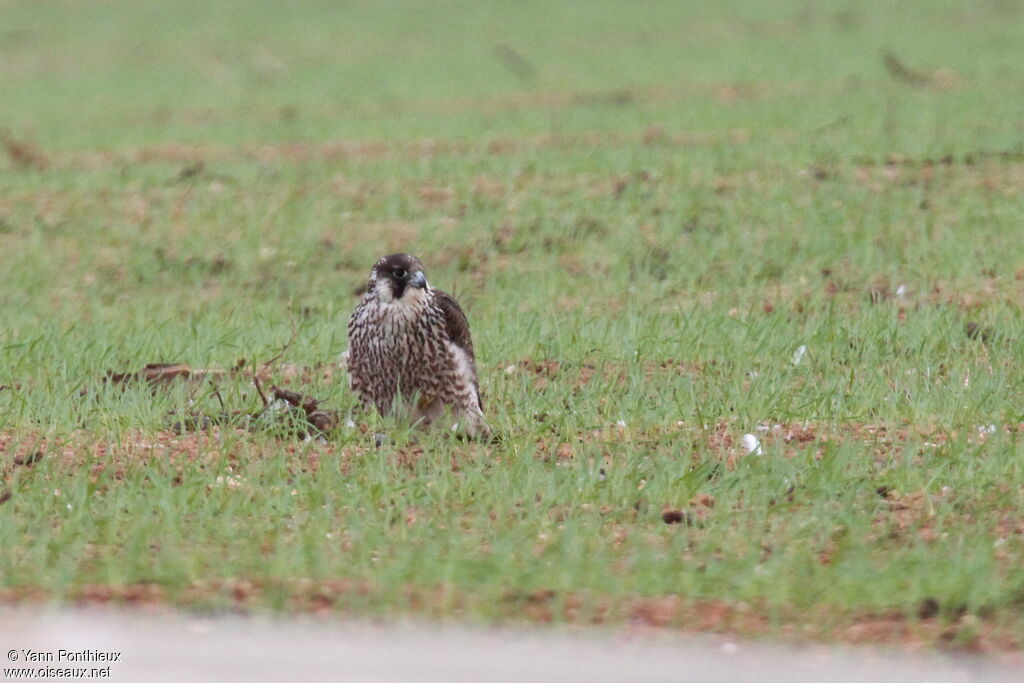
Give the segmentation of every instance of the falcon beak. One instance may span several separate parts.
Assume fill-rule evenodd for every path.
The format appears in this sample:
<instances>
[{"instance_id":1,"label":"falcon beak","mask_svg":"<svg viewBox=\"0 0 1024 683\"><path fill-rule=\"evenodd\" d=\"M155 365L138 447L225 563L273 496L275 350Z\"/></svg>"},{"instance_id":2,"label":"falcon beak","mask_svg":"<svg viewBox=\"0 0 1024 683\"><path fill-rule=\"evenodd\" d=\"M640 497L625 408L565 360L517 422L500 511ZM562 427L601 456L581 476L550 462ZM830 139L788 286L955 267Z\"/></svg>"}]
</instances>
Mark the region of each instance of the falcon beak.
<instances>
[{"instance_id":1,"label":"falcon beak","mask_svg":"<svg viewBox=\"0 0 1024 683\"><path fill-rule=\"evenodd\" d=\"M422 271L416 271L410 279L408 284L413 287L420 289L425 289L427 285L427 281L425 276Z\"/></svg>"}]
</instances>

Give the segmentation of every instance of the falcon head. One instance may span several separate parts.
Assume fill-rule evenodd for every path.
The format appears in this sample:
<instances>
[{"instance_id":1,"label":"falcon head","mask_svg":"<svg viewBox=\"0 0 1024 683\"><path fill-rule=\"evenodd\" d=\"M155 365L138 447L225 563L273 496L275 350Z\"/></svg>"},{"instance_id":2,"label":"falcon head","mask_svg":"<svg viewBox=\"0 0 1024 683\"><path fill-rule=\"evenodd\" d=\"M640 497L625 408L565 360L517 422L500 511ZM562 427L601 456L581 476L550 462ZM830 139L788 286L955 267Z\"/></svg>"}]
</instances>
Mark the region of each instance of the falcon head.
<instances>
[{"instance_id":1,"label":"falcon head","mask_svg":"<svg viewBox=\"0 0 1024 683\"><path fill-rule=\"evenodd\" d=\"M413 255L401 253L381 257L372 269L368 286L368 292L375 293L378 299L385 303L397 302L411 304L425 297L430 290L421 261Z\"/></svg>"}]
</instances>

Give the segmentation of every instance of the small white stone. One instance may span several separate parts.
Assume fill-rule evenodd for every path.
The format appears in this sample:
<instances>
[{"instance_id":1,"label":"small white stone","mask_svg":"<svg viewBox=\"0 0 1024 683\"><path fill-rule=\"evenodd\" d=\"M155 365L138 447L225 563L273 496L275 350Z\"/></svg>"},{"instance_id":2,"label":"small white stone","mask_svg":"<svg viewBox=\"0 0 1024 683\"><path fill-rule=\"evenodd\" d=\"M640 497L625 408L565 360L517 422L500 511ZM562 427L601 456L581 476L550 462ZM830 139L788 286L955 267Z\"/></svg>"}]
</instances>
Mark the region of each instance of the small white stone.
<instances>
[{"instance_id":1,"label":"small white stone","mask_svg":"<svg viewBox=\"0 0 1024 683\"><path fill-rule=\"evenodd\" d=\"M807 354L808 350L806 345L800 345L796 350L793 355L791 361L794 366L801 364Z\"/></svg>"},{"instance_id":2,"label":"small white stone","mask_svg":"<svg viewBox=\"0 0 1024 683\"><path fill-rule=\"evenodd\" d=\"M897 288L895 292L896 296L901 299L905 298L909 291L909 290L906 284L900 284Z\"/></svg>"},{"instance_id":3,"label":"small white stone","mask_svg":"<svg viewBox=\"0 0 1024 683\"><path fill-rule=\"evenodd\" d=\"M985 426L979 426L978 429L979 435L984 435L982 436L993 434L998 430L995 424L990 424Z\"/></svg>"},{"instance_id":4,"label":"small white stone","mask_svg":"<svg viewBox=\"0 0 1024 683\"><path fill-rule=\"evenodd\" d=\"M763 453L759 440L754 434L745 434L741 439L741 445L748 453L756 455L762 455Z\"/></svg>"},{"instance_id":5,"label":"small white stone","mask_svg":"<svg viewBox=\"0 0 1024 683\"><path fill-rule=\"evenodd\" d=\"M517 369L516 365L512 364L506 367L504 371L507 375L511 375L515 373Z\"/></svg>"},{"instance_id":6,"label":"small white stone","mask_svg":"<svg viewBox=\"0 0 1024 683\"><path fill-rule=\"evenodd\" d=\"M623 420L619 419L616 423L616 425L620 428L625 428L627 427L627 423Z\"/></svg>"},{"instance_id":7,"label":"small white stone","mask_svg":"<svg viewBox=\"0 0 1024 683\"><path fill-rule=\"evenodd\" d=\"M241 479L237 476L230 475L226 476L218 476L215 480L217 484L225 485L229 489L239 489L242 485Z\"/></svg>"},{"instance_id":8,"label":"small white stone","mask_svg":"<svg viewBox=\"0 0 1024 683\"><path fill-rule=\"evenodd\" d=\"M351 418L347 418L349 419L346 419L345 424L346 428L356 428L356 424Z\"/></svg>"}]
</instances>

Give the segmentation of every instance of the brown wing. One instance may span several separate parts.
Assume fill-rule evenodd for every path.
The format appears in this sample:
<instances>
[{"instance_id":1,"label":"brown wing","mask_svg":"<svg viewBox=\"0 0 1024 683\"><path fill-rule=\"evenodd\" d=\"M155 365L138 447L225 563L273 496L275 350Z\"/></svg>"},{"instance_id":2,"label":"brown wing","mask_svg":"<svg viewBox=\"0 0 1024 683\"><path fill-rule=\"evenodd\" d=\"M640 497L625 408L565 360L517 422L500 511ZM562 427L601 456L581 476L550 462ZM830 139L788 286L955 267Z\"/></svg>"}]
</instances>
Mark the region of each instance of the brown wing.
<instances>
[{"instance_id":1,"label":"brown wing","mask_svg":"<svg viewBox=\"0 0 1024 683\"><path fill-rule=\"evenodd\" d=\"M476 376L475 357L467 318L456 300L450 295L440 290L434 289L434 300L442 311L445 319L447 333L452 342L465 351L472 367L474 384L476 389L477 399L481 409L483 409L483 399L480 394L478 382Z\"/></svg>"},{"instance_id":2,"label":"brown wing","mask_svg":"<svg viewBox=\"0 0 1024 683\"><path fill-rule=\"evenodd\" d=\"M440 290L434 289L434 300L444 314L447 332L450 340L466 351L471 361L475 364L475 357L467 318L456 300L450 295Z\"/></svg>"}]
</instances>

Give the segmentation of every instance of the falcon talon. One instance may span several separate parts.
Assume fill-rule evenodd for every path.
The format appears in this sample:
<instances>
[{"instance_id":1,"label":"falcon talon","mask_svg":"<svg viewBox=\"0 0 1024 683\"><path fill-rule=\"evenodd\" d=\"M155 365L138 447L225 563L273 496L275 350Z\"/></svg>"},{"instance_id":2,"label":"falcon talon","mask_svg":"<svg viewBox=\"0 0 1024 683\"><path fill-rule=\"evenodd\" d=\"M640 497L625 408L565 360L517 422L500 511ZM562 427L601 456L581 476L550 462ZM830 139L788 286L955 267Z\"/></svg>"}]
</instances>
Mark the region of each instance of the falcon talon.
<instances>
[{"instance_id":1,"label":"falcon talon","mask_svg":"<svg viewBox=\"0 0 1024 683\"><path fill-rule=\"evenodd\" d=\"M416 426L427 426L446 415L456 420L460 430L471 436L490 436L490 430L483 417L472 341L466 316L452 296L429 285L422 262L411 254L392 254L380 258L372 268L363 298L349 319L348 330L349 349L343 356L348 372L350 388L356 393L363 409L375 408L383 417L393 413Z\"/></svg>"}]
</instances>

